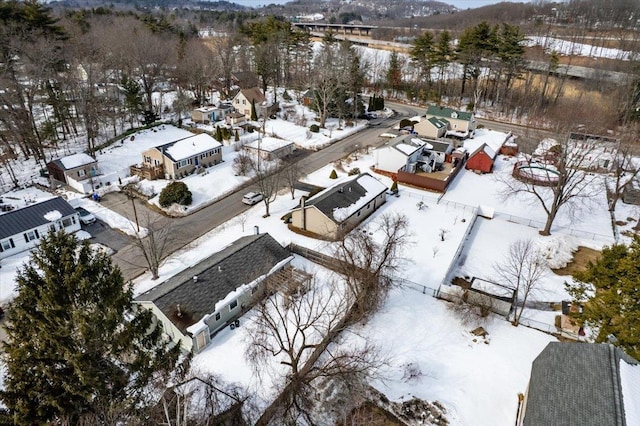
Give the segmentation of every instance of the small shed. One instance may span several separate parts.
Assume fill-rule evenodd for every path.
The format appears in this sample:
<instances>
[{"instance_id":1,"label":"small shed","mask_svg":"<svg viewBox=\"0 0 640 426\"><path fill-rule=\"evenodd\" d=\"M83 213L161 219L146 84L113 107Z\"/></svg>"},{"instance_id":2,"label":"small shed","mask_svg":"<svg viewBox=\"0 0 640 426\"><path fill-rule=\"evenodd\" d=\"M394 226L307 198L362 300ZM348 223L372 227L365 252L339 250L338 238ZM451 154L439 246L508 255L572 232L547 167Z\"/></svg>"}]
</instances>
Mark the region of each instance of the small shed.
<instances>
[{"instance_id":1,"label":"small shed","mask_svg":"<svg viewBox=\"0 0 640 426\"><path fill-rule=\"evenodd\" d=\"M96 159L85 153L78 153L51 161L47 165L47 169L51 177L56 180L64 183L69 184L71 180L75 181L79 181L91 178L97 176L99 173Z\"/></svg>"},{"instance_id":2,"label":"small shed","mask_svg":"<svg viewBox=\"0 0 640 426\"><path fill-rule=\"evenodd\" d=\"M466 163L466 169L482 173L491 173L493 168L494 162L496 156L496 152L490 147L486 143L482 143L475 151L470 154L469 158Z\"/></svg>"}]
</instances>

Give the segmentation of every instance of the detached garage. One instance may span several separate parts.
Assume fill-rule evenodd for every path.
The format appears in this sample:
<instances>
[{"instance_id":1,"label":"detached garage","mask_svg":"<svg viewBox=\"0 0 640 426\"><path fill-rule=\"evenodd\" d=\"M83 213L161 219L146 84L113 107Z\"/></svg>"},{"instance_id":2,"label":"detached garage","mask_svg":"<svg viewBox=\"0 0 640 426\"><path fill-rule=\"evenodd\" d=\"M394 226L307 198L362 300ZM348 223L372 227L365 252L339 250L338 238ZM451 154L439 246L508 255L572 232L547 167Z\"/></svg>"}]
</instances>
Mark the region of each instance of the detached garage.
<instances>
[{"instance_id":1,"label":"detached garage","mask_svg":"<svg viewBox=\"0 0 640 426\"><path fill-rule=\"evenodd\" d=\"M482 143L475 151L471 153L465 167L469 170L484 173L491 173L493 168L495 158L497 154L492 148L487 145L488 144Z\"/></svg>"}]
</instances>

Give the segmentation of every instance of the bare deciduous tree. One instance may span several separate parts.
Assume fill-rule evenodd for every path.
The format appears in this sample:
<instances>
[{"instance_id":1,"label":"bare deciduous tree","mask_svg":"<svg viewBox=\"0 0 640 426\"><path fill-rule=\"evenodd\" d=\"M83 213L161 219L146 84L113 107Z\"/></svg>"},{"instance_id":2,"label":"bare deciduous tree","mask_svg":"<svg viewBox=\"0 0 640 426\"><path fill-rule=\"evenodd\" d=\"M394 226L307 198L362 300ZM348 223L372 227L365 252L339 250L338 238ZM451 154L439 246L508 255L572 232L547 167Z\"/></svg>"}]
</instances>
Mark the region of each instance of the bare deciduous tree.
<instances>
[{"instance_id":1,"label":"bare deciduous tree","mask_svg":"<svg viewBox=\"0 0 640 426\"><path fill-rule=\"evenodd\" d=\"M292 161L288 161L283 164L283 168L282 175L288 188L291 195L292 200L295 199L295 185L304 174L298 162L294 160Z\"/></svg>"},{"instance_id":2,"label":"bare deciduous tree","mask_svg":"<svg viewBox=\"0 0 640 426\"><path fill-rule=\"evenodd\" d=\"M155 280L159 278L159 269L164 259L169 253L169 244L175 237L171 220L160 216L152 216L150 212L143 215L142 222L143 227L147 229L146 236L140 233L136 233L134 237L134 244L140 251L145 262L145 267L148 267L152 275L152 279Z\"/></svg>"},{"instance_id":3,"label":"bare deciduous tree","mask_svg":"<svg viewBox=\"0 0 640 426\"><path fill-rule=\"evenodd\" d=\"M547 172L552 177L548 180L549 186L542 185L534 179L525 179L519 180L507 175L498 178L504 185L503 195L504 199L522 194L530 198L532 203L540 205L545 212L547 217L544 227L540 232L541 235L550 235L552 226L560 210L564 207L570 207L574 213L585 207L601 190L601 186L596 184L597 176L589 171L593 165L592 157L597 151L596 146L590 143L580 144L570 139L570 135L567 133L557 139L550 149L544 154L547 158L547 162L552 163L555 168L555 173ZM541 168L534 157L528 156L526 165Z\"/></svg>"},{"instance_id":4,"label":"bare deciduous tree","mask_svg":"<svg viewBox=\"0 0 640 426\"><path fill-rule=\"evenodd\" d=\"M537 248L532 240L528 239L521 239L514 242L510 245L509 250L502 262L494 265L494 270L499 279L502 284L514 290L514 297L513 308L514 312L513 323L516 327L518 325L527 300L528 298L540 283L548 271L548 263L546 258L542 252Z\"/></svg>"},{"instance_id":5,"label":"bare deciduous tree","mask_svg":"<svg viewBox=\"0 0 640 426\"><path fill-rule=\"evenodd\" d=\"M403 262L401 255L403 250L409 243L410 232L407 217L401 214L391 213L383 215L364 230L356 230L346 235L339 241L334 255L341 263L341 273L348 285L357 307L354 312L356 317L363 318L376 311L384 301ZM380 233L383 238L372 238L372 234Z\"/></svg>"},{"instance_id":6,"label":"bare deciduous tree","mask_svg":"<svg viewBox=\"0 0 640 426\"><path fill-rule=\"evenodd\" d=\"M635 157L637 154L637 144L635 139L639 128L638 123L628 125L621 137L616 152L612 154L613 158L612 177L609 181L608 185L609 201L609 211L615 211L616 205L624 190L637 178L640 173L640 162Z\"/></svg>"},{"instance_id":7,"label":"bare deciduous tree","mask_svg":"<svg viewBox=\"0 0 640 426\"><path fill-rule=\"evenodd\" d=\"M270 215L269 209L271 204L276 198L282 172L282 167L280 161L272 161L268 162L261 159L260 156L253 157L249 156L251 163L251 168L255 175L255 183L263 197L263 202L265 206L265 218Z\"/></svg>"},{"instance_id":8,"label":"bare deciduous tree","mask_svg":"<svg viewBox=\"0 0 640 426\"><path fill-rule=\"evenodd\" d=\"M379 355L375 347L368 343L341 346L331 344L345 326L345 317L352 302L349 291L333 282L322 284L313 279L299 288L273 277L266 280L265 289L271 296L263 300L256 308L256 314L247 326L250 339L247 354L256 374L260 375L267 371L271 372L274 360L287 367L281 381L284 385L278 397L257 421L255 425L266 425L276 418L282 423L298 424L302 421L312 424L311 415L314 405L314 388L320 380L334 380L340 382L356 383L373 374L381 363Z\"/></svg>"}]
</instances>

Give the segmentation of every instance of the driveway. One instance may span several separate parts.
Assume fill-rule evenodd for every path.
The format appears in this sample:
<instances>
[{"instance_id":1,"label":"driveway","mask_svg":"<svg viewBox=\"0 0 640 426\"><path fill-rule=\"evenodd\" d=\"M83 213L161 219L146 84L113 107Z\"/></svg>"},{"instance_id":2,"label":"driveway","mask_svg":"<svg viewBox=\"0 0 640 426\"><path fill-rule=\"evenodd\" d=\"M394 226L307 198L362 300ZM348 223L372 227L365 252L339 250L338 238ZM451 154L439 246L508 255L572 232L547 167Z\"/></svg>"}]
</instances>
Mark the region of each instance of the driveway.
<instances>
[{"instance_id":1,"label":"driveway","mask_svg":"<svg viewBox=\"0 0 640 426\"><path fill-rule=\"evenodd\" d=\"M82 229L91 234L93 238L90 241L90 243L99 243L110 248L116 252L117 252L133 242L133 238L119 231L113 229L100 220L96 220L93 224L87 225L82 225Z\"/></svg>"}]
</instances>

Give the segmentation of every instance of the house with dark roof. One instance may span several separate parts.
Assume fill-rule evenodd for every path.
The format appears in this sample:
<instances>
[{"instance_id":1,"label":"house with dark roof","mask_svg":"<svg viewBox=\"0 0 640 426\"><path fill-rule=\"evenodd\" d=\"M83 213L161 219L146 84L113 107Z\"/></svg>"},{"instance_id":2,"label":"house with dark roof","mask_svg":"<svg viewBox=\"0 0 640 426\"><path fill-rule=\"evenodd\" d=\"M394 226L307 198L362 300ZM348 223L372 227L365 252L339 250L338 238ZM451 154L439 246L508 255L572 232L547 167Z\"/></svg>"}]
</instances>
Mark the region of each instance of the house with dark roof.
<instances>
[{"instance_id":1,"label":"house with dark roof","mask_svg":"<svg viewBox=\"0 0 640 426\"><path fill-rule=\"evenodd\" d=\"M0 215L0 259L2 259L32 248L38 243L40 238L52 231L64 230L69 233L77 232L81 227L78 214L70 204L60 197L51 199Z\"/></svg>"},{"instance_id":2,"label":"house with dark roof","mask_svg":"<svg viewBox=\"0 0 640 426\"><path fill-rule=\"evenodd\" d=\"M301 206L291 211L291 225L304 231L330 239L337 239L355 227L386 202L386 196L387 186L366 172L356 176L350 176L327 188L310 198L301 200Z\"/></svg>"},{"instance_id":3,"label":"house with dark roof","mask_svg":"<svg viewBox=\"0 0 640 426\"><path fill-rule=\"evenodd\" d=\"M253 87L251 88L243 89L238 92L232 100L232 104L238 112L244 114L246 119L251 119L251 109L252 103L255 104L256 110L256 114L260 117L260 108L265 101L265 97L261 89L257 87Z\"/></svg>"},{"instance_id":4,"label":"house with dark roof","mask_svg":"<svg viewBox=\"0 0 640 426\"><path fill-rule=\"evenodd\" d=\"M457 110L440 106L429 106L423 119L414 126L414 131L422 136L433 138L438 138L444 136L452 136L462 138L472 137L476 127L476 121L472 113Z\"/></svg>"},{"instance_id":5,"label":"house with dark roof","mask_svg":"<svg viewBox=\"0 0 640 426\"><path fill-rule=\"evenodd\" d=\"M538 426L543 425L566 426L628 426L640 424L640 366L636 360L626 355L622 350L609 344L568 343L551 342L533 362L529 386L518 407L516 426Z\"/></svg>"},{"instance_id":6,"label":"house with dark roof","mask_svg":"<svg viewBox=\"0 0 640 426\"><path fill-rule=\"evenodd\" d=\"M139 305L152 311L158 323L162 325L164 332L177 344L187 351L199 352L208 344L216 332L235 321L240 316L249 309L259 295L262 281L286 267L292 259L289 252L268 234L257 234L240 238L225 248L163 282L135 298Z\"/></svg>"},{"instance_id":7,"label":"house with dark roof","mask_svg":"<svg viewBox=\"0 0 640 426\"><path fill-rule=\"evenodd\" d=\"M199 168L212 166L222 162L222 144L206 133L201 133L165 143L149 149L142 153L143 161L141 165L131 167L131 173L140 175L149 179L154 179L160 177L167 179L178 179L192 173Z\"/></svg>"},{"instance_id":8,"label":"house with dark roof","mask_svg":"<svg viewBox=\"0 0 640 426\"><path fill-rule=\"evenodd\" d=\"M85 153L78 153L50 161L47 165L47 170L53 183L58 182L72 186L75 189L84 192L82 183L90 179L95 179L100 175L97 160Z\"/></svg>"}]
</instances>

